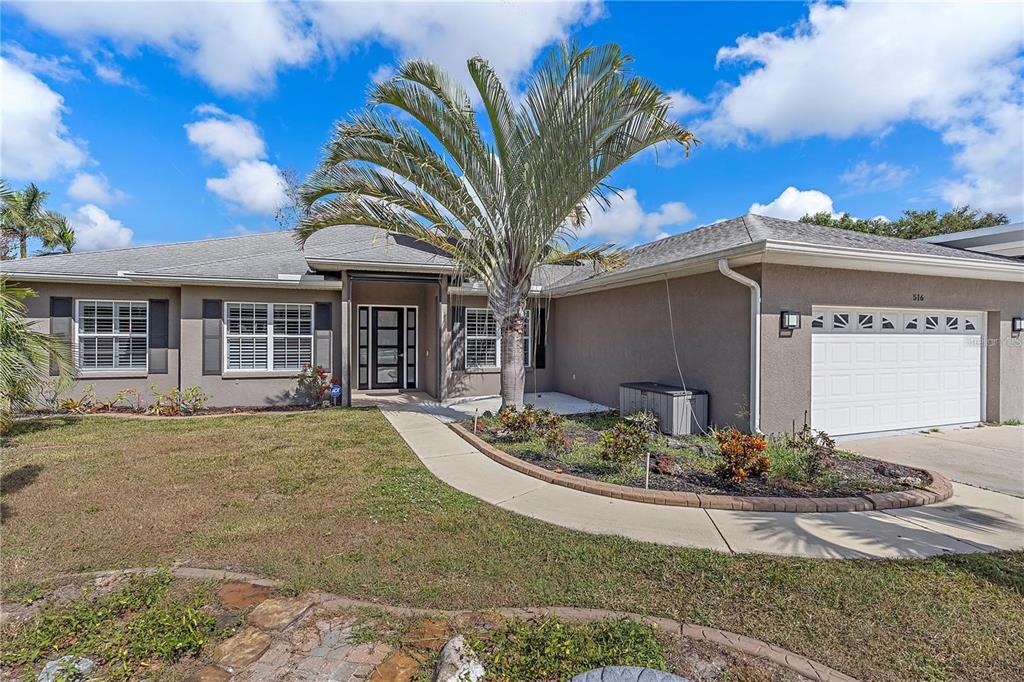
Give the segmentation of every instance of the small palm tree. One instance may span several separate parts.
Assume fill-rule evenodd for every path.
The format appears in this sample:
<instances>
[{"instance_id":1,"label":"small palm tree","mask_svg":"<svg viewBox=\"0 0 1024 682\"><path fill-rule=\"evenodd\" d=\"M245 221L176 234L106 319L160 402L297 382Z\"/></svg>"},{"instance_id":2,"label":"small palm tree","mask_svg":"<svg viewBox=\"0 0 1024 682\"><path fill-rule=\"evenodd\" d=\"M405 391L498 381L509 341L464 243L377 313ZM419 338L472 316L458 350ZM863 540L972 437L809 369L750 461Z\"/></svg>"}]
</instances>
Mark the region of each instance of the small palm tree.
<instances>
[{"instance_id":1,"label":"small palm tree","mask_svg":"<svg viewBox=\"0 0 1024 682\"><path fill-rule=\"evenodd\" d=\"M45 202L49 195L32 182L21 191L11 191L5 181L0 192L0 227L4 241L10 240L18 242L20 258L28 257L28 240L33 237L41 239L46 247L63 246L69 243L73 245L73 231L64 217L57 213L45 209ZM68 232L72 235L71 242L66 242ZM63 227L65 234L59 235Z\"/></svg>"},{"instance_id":2,"label":"small palm tree","mask_svg":"<svg viewBox=\"0 0 1024 682\"><path fill-rule=\"evenodd\" d=\"M48 232L42 238L44 249L41 255L64 254L71 253L76 241L76 235L74 229L64 215L54 212L49 212L49 219Z\"/></svg>"},{"instance_id":3,"label":"small palm tree","mask_svg":"<svg viewBox=\"0 0 1024 682\"><path fill-rule=\"evenodd\" d=\"M391 80L373 85L369 95L369 109L337 124L320 166L303 186L302 195L308 211L296 231L300 243L322 228L339 224L361 224L407 235L438 247L459 264L465 275L482 280L501 333L501 406L522 405L525 382L523 338L528 294L535 268L545 263L592 264L609 269L621 263L621 252L608 245L576 245L578 230L586 221L588 199L605 208L614 189L608 184L610 175L625 162L659 143L680 145L686 152L697 142L692 133L668 118L669 98L653 83L630 73L631 60L616 44L583 49L564 45L551 50L519 100L511 95L491 65L479 56L467 63L490 131L485 135L467 92L436 64L415 60L404 63Z\"/></svg>"},{"instance_id":4,"label":"small palm tree","mask_svg":"<svg viewBox=\"0 0 1024 682\"><path fill-rule=\"evenodd\" d=\"M65 340L32 329L32 322L26 319L25 299L36 294L26 287L10 286L6 277L0 277L0 434L5 434L12 424L14 415L17 411L30 408L35 405L42 389L50 380L50 365L52 361L58 370L54 388L58 392L65 390L73 381L75 372Z\"/></svg>"}]
</instances>

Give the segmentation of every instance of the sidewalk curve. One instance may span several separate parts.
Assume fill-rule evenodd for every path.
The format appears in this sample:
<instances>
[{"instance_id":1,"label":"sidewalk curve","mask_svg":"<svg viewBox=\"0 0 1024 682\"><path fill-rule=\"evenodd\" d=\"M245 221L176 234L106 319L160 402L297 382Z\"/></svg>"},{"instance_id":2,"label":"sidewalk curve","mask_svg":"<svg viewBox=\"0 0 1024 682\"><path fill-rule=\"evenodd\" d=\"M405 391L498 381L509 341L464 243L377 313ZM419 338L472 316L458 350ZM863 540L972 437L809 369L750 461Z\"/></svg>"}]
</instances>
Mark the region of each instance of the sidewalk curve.
<instances>
[{"instance_id":1,"label":"sidewalk curve","mask_svg":"<svg viewBox=\"0 0 1024 682\"><path fill-rule=\"evenodd\" d=\"M597 496L541 481L498 464L455 434L427 405L381 405L380 410L430 471L447 484L493 505L560 526L591 533L622 536L647 542L736 553L759 553L808 558L918 558L947 554L1024 549L1024 499L962 484L955 484L953 497L941 503L915 508L880 511L828 513L802 513L750 512L661 506Z\"/></svg>"}]
</instances>

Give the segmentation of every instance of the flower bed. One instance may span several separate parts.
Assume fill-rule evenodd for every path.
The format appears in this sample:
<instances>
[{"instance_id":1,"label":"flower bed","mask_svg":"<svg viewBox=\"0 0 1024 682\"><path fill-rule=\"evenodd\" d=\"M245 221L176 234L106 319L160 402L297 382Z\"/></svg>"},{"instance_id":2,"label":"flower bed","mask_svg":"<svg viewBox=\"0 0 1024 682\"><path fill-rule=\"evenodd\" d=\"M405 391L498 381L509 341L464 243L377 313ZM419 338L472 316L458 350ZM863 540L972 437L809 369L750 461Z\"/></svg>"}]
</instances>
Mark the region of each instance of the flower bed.
<instances>
[{"instance_id":1,"label":"flower bed","mask_svg":"<svg viewBox=\"0 0 1024 682\"><path fill-rule=\"evenodd\" d=\"M475 423L470 419L452 427L489 456L521 472L557 484L614 497L669 505L776 511L852 511L905 507L932 503L950 497L952 489L947 479L933 472L875 460L836 449L828 437L808 430L766 437L752 437L733 432L675 438L649 431L638 443L636 429L614 412L571 416L561 419L527 409L526 415L484 417ZM649 452L650 472L645 472Z\"/></svg>"}]
</instances>

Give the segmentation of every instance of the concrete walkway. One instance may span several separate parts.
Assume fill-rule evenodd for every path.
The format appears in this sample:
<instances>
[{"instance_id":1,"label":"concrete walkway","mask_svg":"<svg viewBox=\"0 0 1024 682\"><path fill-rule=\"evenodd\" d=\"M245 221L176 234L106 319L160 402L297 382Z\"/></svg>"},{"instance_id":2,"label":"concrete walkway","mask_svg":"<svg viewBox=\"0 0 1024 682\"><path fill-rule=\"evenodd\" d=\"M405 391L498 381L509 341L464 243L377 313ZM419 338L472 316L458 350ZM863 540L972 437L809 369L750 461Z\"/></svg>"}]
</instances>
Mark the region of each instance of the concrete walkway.
<instances>
[{"instance_id":1,"label":"concrete walkway","mask_svg":"<svg viewBox=\"0 0 1024 682\"><path fill-rule=\"evenodd\" d=\"M617 535L648 542L737 553L753 552L798 557L829 558L918 558L936 555L1024 548L1024 499L966 485L957 485L952 498L937 505L889 511L801 514L712 510L658 506L597 496L543 482L511 470L491 460L453 433L444 422L453 418L447 407L409 401L403 404L383 403L379 408L430 471L447 484L496 506L564 527L597 534Z\"/></svg>"},{"instance_id":2,"label":"concrete walkway","mask_svg":"<svg viewBox=\"0 0 1024 682\"><path fill-rule=\"evenodd\" d=\"M952 430L877 437L842 442L841 447L872 458L939 471L955 482L963 483L1019 497L1024 497L1024 426L986 426Z\"/></svg>"}]
</instances>

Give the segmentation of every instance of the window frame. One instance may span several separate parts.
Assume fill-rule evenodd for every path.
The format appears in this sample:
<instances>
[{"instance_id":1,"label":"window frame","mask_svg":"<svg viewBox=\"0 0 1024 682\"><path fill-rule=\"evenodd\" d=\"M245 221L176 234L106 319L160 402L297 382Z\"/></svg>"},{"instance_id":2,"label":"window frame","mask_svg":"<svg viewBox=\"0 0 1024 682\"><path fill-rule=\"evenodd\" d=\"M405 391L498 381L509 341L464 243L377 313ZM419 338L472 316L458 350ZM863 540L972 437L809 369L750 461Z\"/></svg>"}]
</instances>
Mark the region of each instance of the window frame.
<instances>
[{"instance_id":1,"label":"window frame","mask_svg":"<svg viewBox=\"0 0 1024 682\"><path fill-rule=\"evenodd\" d=\"M466 307L463 311L462 328L461 333L463 337L463 361L466 371L488 371L501 369L501 330L495 319L495 335L469 335L468 317L470 312L485 312L493 317L495 313L488 307ZM469 359L469 340L487 340L493 337L495 341L495 365L471 365ZM532 311L529 307L526 311L526 325L524 333L524 368L528 369L532 368L533 354L533 334Z\"/></svg>"},{"instance_id":2,"label":"window frame","mask_svg":"<svg viewBox=\"0 0 1024 682\"><path fill-rule=\"evenodd\" d=\"M240 375L255 374L271 376L289 376L297 374L301 369L303 364L313 365L315 357L315 303L286 301L282 302L254 301L224 301L222 309L222 354L223 368L222 373L226 375ZM230 368L229 340L233 338L265 338L267 342L266 359L266 366L261 368ZM265 306L267 310L266 330L263 334L255 333L230 333L229 328L229 311L231 306L246 306L244 305ZM274 368L274 338L293 338L298 339L307 338L309 342L309 360L301 359L297 368ZM309 310L309 334L297 334L275 333L274 328L274 306L296 306Z\"/></svg>"},{"instance_id":3,"label":"window frame","mask_svg":"<svg viewBox=\"0 0 1024 682\"><path fill-rule=\"evenodd\" d=\"M150 313L148 300L83 298L74 300L73 317L73 335L72 356L73 364L81 375L136 375L143 376L149 374L149 349ZM145 342L145 349L144 353L145 363L143 367L81 367L81 338L143 338ZM116 304L127 304L131 305L140 304L144 307L146 327L145 332L82 332L82 306L88 303L99 304L109 304L116 310ZM117 354L112 354L113 359Z\"/></svg>"}]
</instances>

